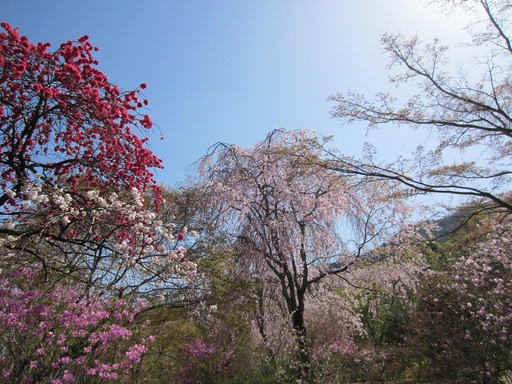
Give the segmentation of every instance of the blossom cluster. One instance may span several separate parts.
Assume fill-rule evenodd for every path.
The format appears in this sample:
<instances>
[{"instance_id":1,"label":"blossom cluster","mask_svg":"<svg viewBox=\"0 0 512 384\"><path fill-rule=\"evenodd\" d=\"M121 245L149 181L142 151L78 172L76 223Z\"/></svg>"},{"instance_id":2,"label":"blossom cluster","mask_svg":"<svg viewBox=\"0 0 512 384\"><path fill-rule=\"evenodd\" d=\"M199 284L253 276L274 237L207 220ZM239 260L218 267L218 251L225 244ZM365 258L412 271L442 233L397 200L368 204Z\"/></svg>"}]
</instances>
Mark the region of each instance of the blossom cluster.
<instances>
[{"instance_id":1,"label":"blossom cluster","mask_svg":"<svg viewBox=\"0 0 512 384\"><path fill-rule=\"evenodd\" d=\"M25 181L17 193L9 189L8 194L23 201L18 211L9 219L5 218L3 222L5 228L9 230L10 235L2 239L3 246L15 246L20 239L27 240L26 232L38 232L29 237L33 246L39 249L62 242L71 241L76 244L101 244L111 250L107 256L103 251L103 262L109 258L117 261L118 269L132 268L132 273L138 270L144 271L147 277L151 272L157 280L165 281L175 274L194 274L196 265L185 257L186 249L183 245L185 237L183 232L177 232L174 224L164 224L156 212L148 209L142 193L134 187L127 193L119 193L113 192L106 194L98 190L88 189L80 190L80 196L62 188L49 186L45 183ZM15 255L10 251L2 262L10 263ZM58 268L65 268L70 258L63 258ZM108 272L106 267L100 271L111 274L117 271L110 265ZM59 263L59 258L52 257L52 263Z\"/></svg>"},{"instance_id":2,"label":"blossom cluster","mask_svg":"<svg viewBox=\"0 0 512 384\"><path fill-rule=\"evenodd\" d=\"M137 130L143 137L152 124L151 119L139 110L148 104L141 94L146 84L133 91L124 92L109 82L105 74L98 70L93 54L95 50L87 36L63 43L53 52L49 51L50 44L33 44L7 23L1 23L5 32L0 33L0 155L0 235L3 246L1 250L3 265L10 265L14 260L43 259L43 264L51 264L53 270L68 274L69 270L88 269L80 275L81 281L121 283L122 276L130 277L132 286L134 274L145 273L143 281L166 280L175 273L192 273L196 266L186 258L181 236L172 225L164 225L157 216L162 200L161 188L157 186L150 168L161 168L161 162L146 146L146 140L132 131Z\"/></svg>"},{"instance_id":3,"label":"blossom cluster","mask_svg":"<svg viewBox=\"0 0 512 384\"><path fill-rule=\"evenodd\" d=\"M57 286L50 290L38 282L39 272L22 269L8 278L0 280L0 345L10 348L4 348L0 362L1 373L4 380L11 378L24 379L24 383L36 383L32 378L53 376L52 384L75 382L88 376L116 380L122 375L127 374L132 367L139 362L153 337L142 337L141 332L143 328L135 326L134 317L145 305L141 302L131 304L123 300L101 299L97 296L87 294L83 287L68 288L63 286Z\"/></svg>"},{"instance_id":4,"label":"blossom cluster","mask_svg":"<svg viewBox=\"0 0 512 384\"><path fill-rule=\"evenodd\" d=\"M7 23L2 23L5 32L0 33L0 88L4 102L0 103L0 146L2 159L0 191L17 190L24 179L33 179L34 170L38 169L47 181L53 183L61 176L65 177L69 185L74 186L84 182L95 187L102 186L107 180L113 189L127 189L134 187L142 191L153 188L157 190L150 168L161 167L161 161L145 145L146 139L141 139L131 131L135 128L142 132L152 127L151 119L137 110L148 104L146 100L141 98L140 89L124 92L110 83L105 75L96 68L97 63L92 54L96 50L85 35L77 41L63 42L54 52L49 52L50 43L33 44Z\"/></svg>"},{"instance_id":5,"label":"blossom cluster","mask_svg":"<svg viewBox=\"0 0 512 384\"><path fill-rule=\"evenodd\" d=\"M497 380L512 368L512 362L509 351L512 347L512 234L510 230L510 221L506 218L499 223L493 223L486 239L478 244L469 244L464 250L464 255L445 273L432 271L428 273L421 289L416 311L413 319L415 326L411 341L415 348L428 355L435 350L431 365L425 368L435 374L444 377L464 373L464 381L481 382ZM455 373L452 369L454 363L459 363L460 367Z\"/></svg>"}]
</instances>

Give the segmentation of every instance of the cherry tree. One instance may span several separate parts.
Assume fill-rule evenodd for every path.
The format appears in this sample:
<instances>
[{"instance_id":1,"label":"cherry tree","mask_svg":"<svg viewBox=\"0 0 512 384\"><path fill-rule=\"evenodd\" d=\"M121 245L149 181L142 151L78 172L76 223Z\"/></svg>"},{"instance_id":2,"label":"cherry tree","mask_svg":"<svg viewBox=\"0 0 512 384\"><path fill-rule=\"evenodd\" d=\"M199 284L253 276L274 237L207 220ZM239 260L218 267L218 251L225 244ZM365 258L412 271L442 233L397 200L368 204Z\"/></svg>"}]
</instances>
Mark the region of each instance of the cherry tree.
<instances>
[{"instance_id":1,"label":"cherry tree","mask_svg":"<svg viewBox=\"0 0 512 384\"><path fill-rule=\"evenodd\" d=\"M418 36L408 37L401 34L384 34L381 39L383 49L390 59L391 84L414 91L412 98L404 100L392 93L380 92L372 100L357 92L336 93L330 99L336 103L331 115L345 122L366 122L370 128L386 125L408 126L417 129L429 129L432 137L437 136L437 144L432 148L423 148L423 144L419 146L414 159L386 164L377 163L374 158L358 160L335 154L328 166L343 173L359 173L397 181L409 187L413 192L445 194L482 199L481 210L512 210L509 197L504 193L508 192L510 178L511 112L511 85L510 61L512 50L510 39L510 2L505 0L433 0L449 11L458 10L467 12L468 20L473 20L468 27L472 43L465 45L465 49L476 57L460 65L450 60L448 48L437 39L430 43L423 43Z\"/></svg>"},{"instance_id":2,"label":"cherry tree","mask_svg":"<svg viewBox=\"0 0 512 384\"><path fill-rule=\"evenodd\" d=\"M311 380L310 360L304 316L309 289L327 276L344 272L355 260L395 231L406 210L392 198L394 189L383 182L379 188L365 189L366 184L363 179L351 180L304 159L322 155L313 144L320 140L313 132L275 130L262 141L248 148L242 148L235 145L217 144L200 163L199 172L201 184L224 219L226 229L235 238L235 246L246 271L262 286L261 293L265 298L277 296L283 308L294 339L297 375L304 380ZM265 340L267 327L264 302L258 317L260 332ZM344 223L353 225L354 231L343 234L338 228ZM384 197L384 190L390 193Z\"/></svg>"},{"instance_id":3,"label":"cherry tree","mask_svg":"<svg viewBox=\"0 0 512 384\"><path fill-rule=\"evenodd\" d=\"M110 82L98 68L92 53L97 50L85 35L76 41L67 41L51 52L49 43L34 44L7 23L2 23L5 32L0 33L0 213L3 218L0 227L0 267L6 269L26 263L42 268L46 274L56 273L77 279L91 286L118 287L121 295L124 290L135 291L141 286L161 278L166 279L179 269L194 268L184 259L178 243L177 228L157 217L162 197L150 168L162 168L161 162L146 146L145 132L152 128L152 120L143 111L148 102L140 92L147 87L143 82L137 90L124 92Z\"/></svg>"}]
</instances>

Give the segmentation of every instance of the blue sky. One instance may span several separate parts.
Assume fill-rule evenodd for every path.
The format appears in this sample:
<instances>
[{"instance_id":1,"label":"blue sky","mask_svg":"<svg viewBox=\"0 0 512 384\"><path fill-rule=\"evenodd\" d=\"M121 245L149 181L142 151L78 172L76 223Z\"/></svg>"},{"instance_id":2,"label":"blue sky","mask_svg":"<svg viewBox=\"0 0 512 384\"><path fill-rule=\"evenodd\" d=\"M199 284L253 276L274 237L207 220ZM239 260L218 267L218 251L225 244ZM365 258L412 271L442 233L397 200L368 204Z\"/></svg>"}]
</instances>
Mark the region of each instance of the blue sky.
<instances>
[{"instance_id":1,"label":"blue sky","mask_svg":"<svg viewBox=\"0 0 512 384\"><path fill-rule=\"evenodd\" d=\"M262 139L277 126L288 129L312 129L325 134L335 134L334 145L346 154L359 154L364 141L375 143L384 157L405 155L414 150L416 137L390 130L372 133L367 138L362 127L353 126L347 129L328 115L334 104L325 100L332 94L352 89L371 95L381 90L394 90L387 82L386 57L382 55L379 44L380 35L385 32L417 33L427 41L437 36L448 42L458 41L460 33L461 18L448 18L426 0L292 0L228 0L224 1L174 0L134 1L130 0L86 1L56 0L0 0L0 19L18 27L32 42L49 41L53 45L88 34L93 45L100 47L96 57L99 61L99 69L123 89L133 89L143 82L149 84L144 94L150 101L148 112L159 128L151 136L150 147L164 162L165 169L155 173L159 182L173 185L185 179L186 166L203 156L211 145L219 141L248 146ZM166 139L161 142L159 129Z\"/></svg>"}]
</instances>

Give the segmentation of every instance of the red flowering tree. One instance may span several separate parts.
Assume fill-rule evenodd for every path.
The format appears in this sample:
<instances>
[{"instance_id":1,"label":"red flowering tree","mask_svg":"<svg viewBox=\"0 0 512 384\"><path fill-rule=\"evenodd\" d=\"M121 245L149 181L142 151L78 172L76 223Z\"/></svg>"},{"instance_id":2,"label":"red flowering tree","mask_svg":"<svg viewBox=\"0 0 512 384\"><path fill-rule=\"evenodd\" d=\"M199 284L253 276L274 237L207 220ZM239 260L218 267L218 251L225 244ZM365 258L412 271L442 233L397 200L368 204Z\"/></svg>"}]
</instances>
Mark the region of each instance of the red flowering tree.
<instances>
[{"instance_id":1,"label":"red flowering tree","mask_svg":"<svg viewBox=\"0 0 512 384\"><path fill-rule=\"evenodd\" d=\"M183 244L186 236L158 214L163 195L150 170L161 166L161 162L146 146L145 132L152 127L151 119L141 111L148 102L140 95L146 84L133 91L123 92L100 71L93 56L95 49L85 35L76 41L67 41L51 52L49 43L32 44L7 23L1 23L4 32L0 33L0 270L0 381L31 383L36 382L86 382L117 380L139 362L149 339L144 339L133 317L141 308L127 295L161 287L179 272L192 270L194 265L185 259Z\"/></svg>"},{"instance_id":2,"label":"red flowering tree","mask_svg":"<svg viewBox=\"0 0 512 384\"><path fill-rule=\"evenodd\" d=\"M391 198L393 188L384 184L371 184L371 188L367 188L364 179L352 180L329 171L309 159L322 156L317 144L319 138L313 133L305 131L288 131L276 130L268 135L266 139L249 148L220 144L201 162L200 175L204 187L234 238L241 257L240 265L262 286L258 317L258 328L265 343L271 337L267 301L277 300L284 311L284 321L293 338L291 354L296 356L294 369L301 379L309 380L312 375L310 371L311 361L304 317L308 292L313 285L327 276L344 272L355 259L382 241L386 235L395 231L398 223L403 224L403 206ZM339 225L344 222L350 224L354 231L339 232Z\"/></svg>"},{"instance_id":3,"label":"red flowering tree","mask_svg":"<svg viewBox=\"0 0 512 384\"><path fill-rule=\"evenodd\" d=\"M140 128L149 130L152 126L151 118L137 111L148 102L140 98L140 90L123 92L116 86L111 84L103 73L96 68L97 62L91 54L96 50L84 35L76 42L68 41L53 52L48 51L50 44L33 44L6 23L2 23L5 33L0 34L0 93L0 116L2 159L1 165L2 179L1 184L3 195L0 199L2 205L17 209L24 194L14 198L6 192L20 193L25 183L36 178L37 173L46 183L59 184L65 182L70 192L77 192L80 185L86 183L89 188L103 188L106 183L115 191L137 188L141 193L156 186L149 167L161 167L160 160L144 146L145 139L138 138L131 130Z\"/></svg>"},{"instance_id":4,"label":"red flowering tree","mask_svg":"<svg viewBox=\"0 0 512 384\"><path fill-rule=\"evenodd\" d=\"M57 272L80 280L90 285L117 286L124 292L128 288L135 290L144 284L167 278L175 271L174 260L186 262L181 255L177 256L176 238L173 225L166 225L157 218L157 208L161 200L161 192L154 179L151 168L161 167L161 162L145 145L144 132L152 128L151 118L141 111L147 103L140 93L147 85L141 84L138 90L124 92L109 82L106 76L96 68L97 63L92 54L96 50L85 35L76 41L67 41L51 52L49 43L32 44L7 23L2 23L5 32L0 34L0 215L1 269L26 261L34 265L34 260L47 274Z\"/></svg>"}]
</instances>

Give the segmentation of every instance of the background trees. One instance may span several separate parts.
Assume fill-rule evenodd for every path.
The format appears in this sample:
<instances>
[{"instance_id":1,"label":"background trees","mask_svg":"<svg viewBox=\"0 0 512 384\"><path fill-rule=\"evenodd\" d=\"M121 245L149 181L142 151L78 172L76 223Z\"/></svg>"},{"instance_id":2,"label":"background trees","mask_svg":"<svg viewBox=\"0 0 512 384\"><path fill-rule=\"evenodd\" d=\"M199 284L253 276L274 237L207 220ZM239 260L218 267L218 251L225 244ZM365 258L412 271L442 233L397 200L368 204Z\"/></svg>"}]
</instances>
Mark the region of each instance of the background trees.
<instances>
[{"instance_id":1,"label":"background trees","mask_svg":"<svg viewBox=\"0 0 512 384\"><path fill-rule=\"evenodd\" d=\"M510 75L510 5L508 1L489 1L485 0L459 1L440 0L435 2L449 9L462 9L475 16L468 28L473 42L465 48L475 56L461 65L456 58L448 58L449 49L437 40L430 43L423 43L418 36L408 37L398 34L384 34L381 40L384 51L390 57L391 83L413 93L413 97L401 102L392 93L380 92L372 100L355 92L339 93L330 97L336 104L331 114L344 122L366 122L372 127L387 124L405 125L417 129L429 129L438 141L430 148L418 147L415 158L409 162L399 161L393 164L379 165L373 157L357 161L336 155L328 166L341 172L363 173L377 177L392 179L402 183L418 193L438 193L481 198L493 204L485 204L486 210L498 208L510 211L512 207L506 194L510 180L511 96Z\"/></svg>"},{"instance_id":2,"label":"background trees","mask_svg":"<svg viewBox=\"0 0 512 384\"><path fill-rule=\"evenodd\" d=\"M438 40L425 44L416 36L408 38L400 34L384 34L381 40L383 48L390 58L391 82L412 92L413 96L401 102L391 93L380 92L371 100L355 92L339 93L329 98L336 103L332 116L346 122L366 122L370 128L384 124L403 125L418 129L428 129L437 142L429 148L418 147L413 159L389 164L379 164L373 153L362 159L353 159L331 152L332 157L326 164L327 168L346 174L357 174L396 181L410 188L412 193L435 193L471 197L471 204L460 209L458 227L467 226L462 233L434 245L430 258L434 271L426 274L419 282L420 289L411 313L411 329L403 330L408 336L406 355L421 366L419 379L486 382L507 382L509 354L504 344L509 327L506 320L499 314L503 308L510 310L508 289L505 285L509 260L508 231L502 225L511 211L510 198L511 93L510 78L510 1L448 1L434 1L448 10L463 10L473 17L468 29L472 42L464 47L475 56L457 67L448 57L448 49ZM475 225L474 215L485 215Z\"/></svg>"}]
</instances>

